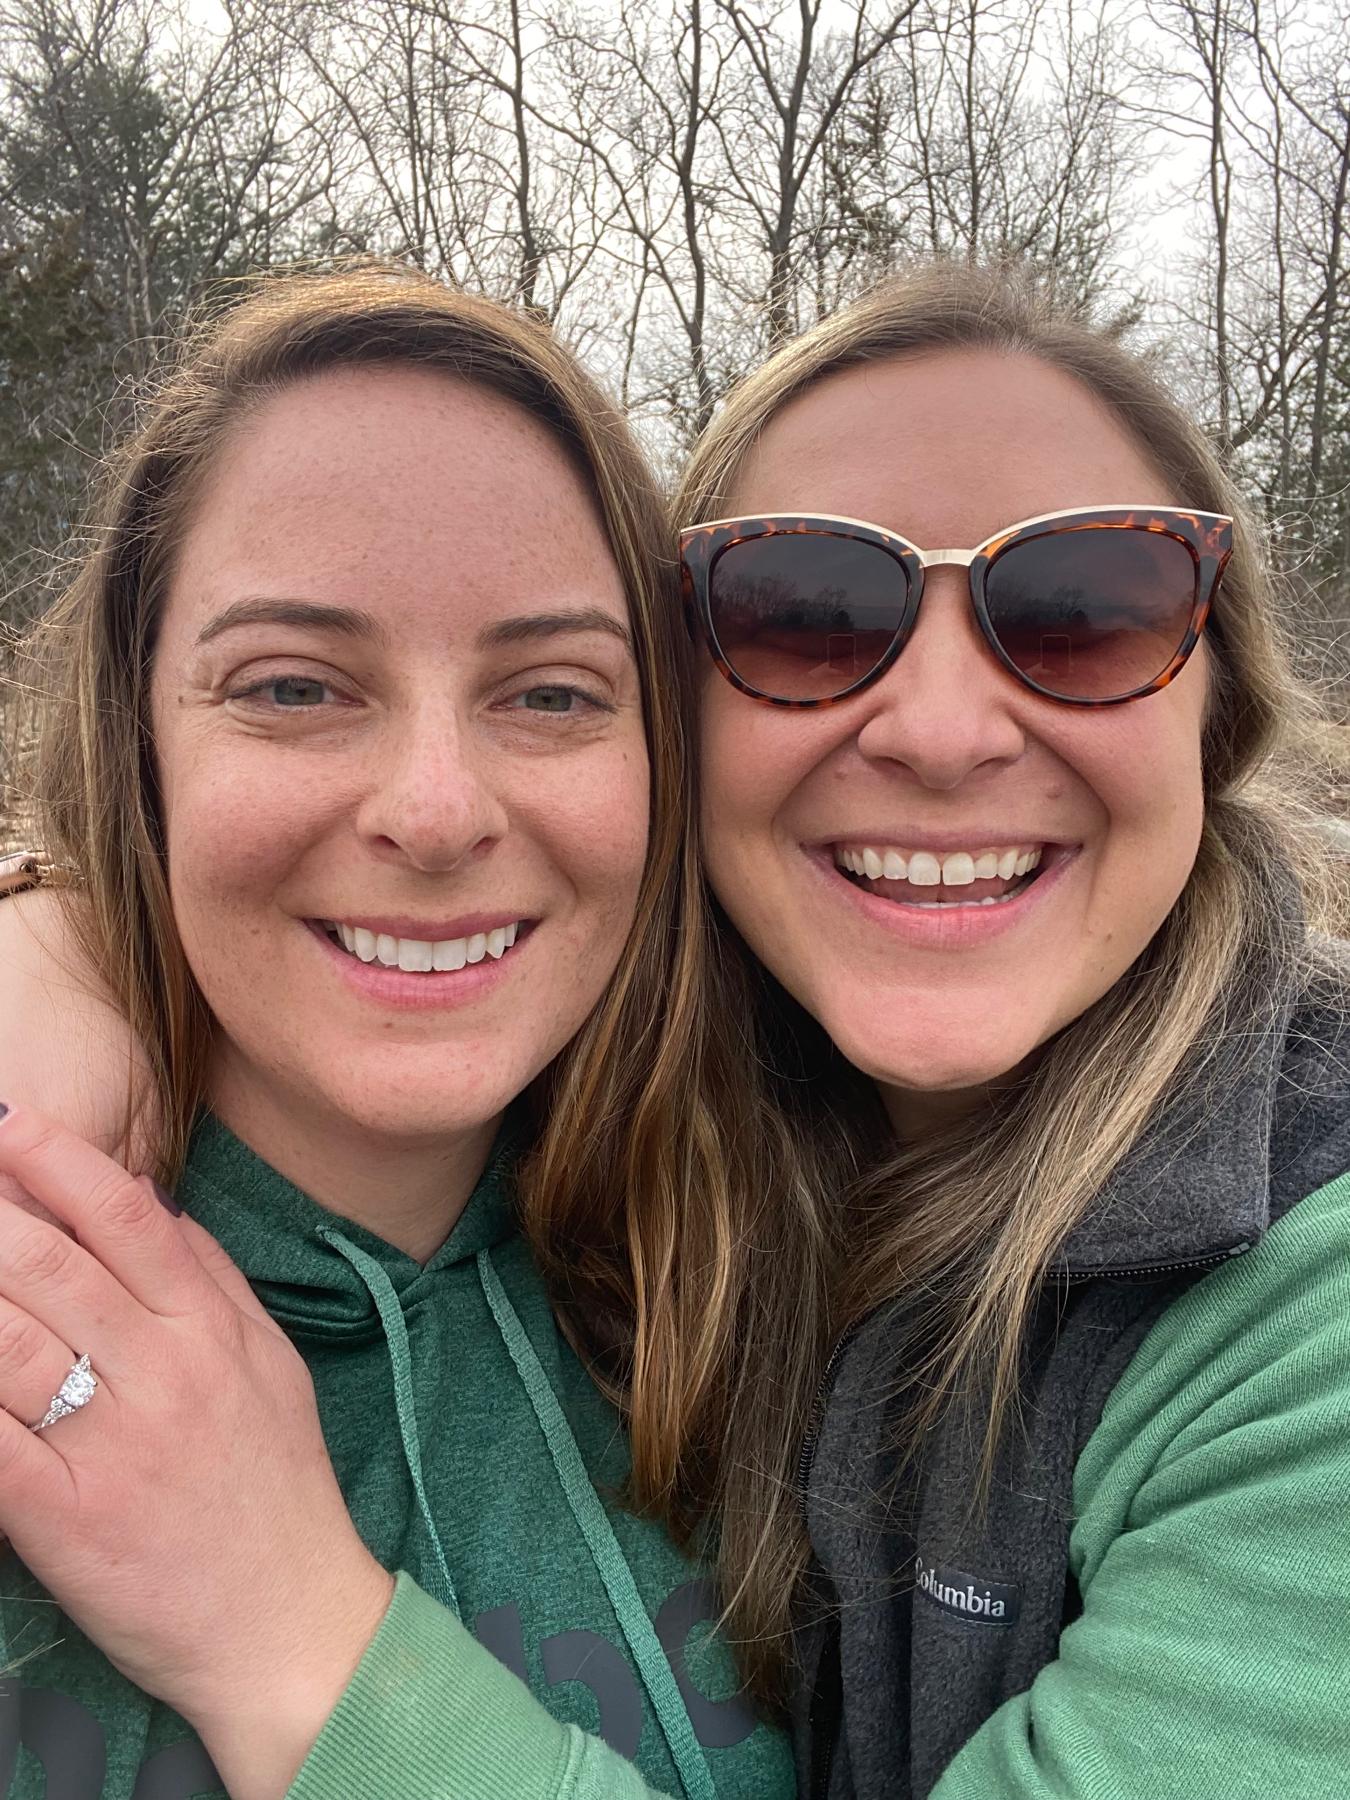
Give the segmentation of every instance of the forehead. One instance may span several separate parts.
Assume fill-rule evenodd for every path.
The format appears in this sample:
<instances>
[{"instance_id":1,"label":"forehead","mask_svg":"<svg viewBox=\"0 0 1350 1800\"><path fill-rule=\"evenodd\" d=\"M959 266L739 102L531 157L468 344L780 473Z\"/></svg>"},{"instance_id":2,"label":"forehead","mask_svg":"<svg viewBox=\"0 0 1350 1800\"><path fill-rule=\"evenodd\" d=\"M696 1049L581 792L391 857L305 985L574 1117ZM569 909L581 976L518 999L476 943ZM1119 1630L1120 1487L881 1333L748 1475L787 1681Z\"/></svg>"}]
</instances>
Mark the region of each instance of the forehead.
<instances>
[{"instance_id":1,"label":"forehead","mask_svg":"<svg viewBox=\"0 0 1350 1800\"><path fill-rule=\"evenodd\" d=\"M327 372L285 388L235 427L209 468L177 558L171 603L211 605L240 591L287 591L388 609L423 604L515 602L540 587L597 589L623 612L622 586L594 502L580 474L550 432L514 402L480 387L427 370L381 367Z\"/></svg>"},{"instance_id":2,"label":"forehead","mask_svg":"<svg viewBox=\"0 0 1350 1800\"><path fill-rule=\"evenodd\" d=\"M1117 416L1077 379L1029 355L982 349L961 349L881 359L829 376L785 407L762 432L735 485L736 512L816 511L854 517L886 526L927 547L970 547L1005 525L1046 512L1083 506L1175 501L1170 486Z\"/></svg>"}]
</instances>

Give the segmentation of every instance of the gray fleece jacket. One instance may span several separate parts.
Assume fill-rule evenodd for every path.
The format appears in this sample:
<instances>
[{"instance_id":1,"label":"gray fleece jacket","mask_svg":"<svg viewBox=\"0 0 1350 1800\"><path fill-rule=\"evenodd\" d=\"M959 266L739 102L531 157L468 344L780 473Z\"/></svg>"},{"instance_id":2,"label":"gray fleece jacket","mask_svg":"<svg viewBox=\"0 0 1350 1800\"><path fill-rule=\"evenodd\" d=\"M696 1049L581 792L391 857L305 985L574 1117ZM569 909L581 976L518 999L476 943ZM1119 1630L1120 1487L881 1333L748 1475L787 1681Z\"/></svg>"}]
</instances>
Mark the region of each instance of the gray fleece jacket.
<instances>
[{"instance_id":1,"label":"gray fleece jacket","mask_svg":"<svg viewBox=\"0 0 1350 1800\"><path fill-rule=\"evenodd\" d=\"M939 1427L919 1469L896 1469L893 1448L907 1374L894 1357L894 1309L875 1313L835 1352L817 1430L803 1460L803 1493L820 1602L800 1633L802 1676L794 1720L802 1800L975 1800L1324 1800L1350 1783L1350 1527L1350 1180L1350 982L1337 952L1320 976L1277 977L1278 959L1260 951L1226 1014L1223 1041L1125 1160L1048 1275L1026 1347L1023 1424L1007 1437L986 1511L972 1513L978 1433ZM1309 1642L1332 1676L1314 1679Z\"/></svg>"}]
</instances>

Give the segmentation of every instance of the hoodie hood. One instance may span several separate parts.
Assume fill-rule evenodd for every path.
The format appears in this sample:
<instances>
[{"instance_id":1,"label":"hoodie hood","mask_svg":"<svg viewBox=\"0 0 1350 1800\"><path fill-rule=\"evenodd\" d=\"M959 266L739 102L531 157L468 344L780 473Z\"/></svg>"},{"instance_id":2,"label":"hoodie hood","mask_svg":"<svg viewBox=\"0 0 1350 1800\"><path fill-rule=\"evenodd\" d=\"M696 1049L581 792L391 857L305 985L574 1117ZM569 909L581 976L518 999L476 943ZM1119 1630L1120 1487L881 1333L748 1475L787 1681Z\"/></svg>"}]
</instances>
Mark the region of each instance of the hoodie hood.
<instances>
[{"instance_id":1,"label":"hoodie hood","mask_svg":"<svg viewBox=\"0 0 1350 1800\"><path fill-rule=\"evenodd\" d=\"M517 1236L512 1173L524 1146L524 1134L517 1122L505 1122L472 1195L446 1241L424 1265L361 1225L326 1209L284 1179L215 1118L207 1114L195 1129L179 1198L196 1221L209 1230L244 1273L271 1314L298 1344L360 1342L381 1336L382 1322L369 1285L334 1239L338 1237L382 1269L405 1317L435 1297L446 1273Z\"/></svg>"}]
</instances>

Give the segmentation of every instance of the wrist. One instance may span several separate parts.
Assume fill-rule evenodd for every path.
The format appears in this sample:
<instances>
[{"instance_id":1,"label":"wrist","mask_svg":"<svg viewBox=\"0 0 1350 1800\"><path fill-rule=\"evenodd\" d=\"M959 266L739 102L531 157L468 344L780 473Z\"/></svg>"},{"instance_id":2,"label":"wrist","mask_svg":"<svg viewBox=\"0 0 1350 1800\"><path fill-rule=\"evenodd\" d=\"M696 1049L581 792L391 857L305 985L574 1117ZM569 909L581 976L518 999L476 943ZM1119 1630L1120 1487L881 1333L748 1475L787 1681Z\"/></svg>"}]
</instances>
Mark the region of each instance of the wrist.
<instances>
[{"instance_id":1,"label":"wrist","mask_svg":"<svg viewBox=\"0 0 1350 1800\"><path fill-rule=\"evenodd\" d=\"M268 1608L273 1624L269 1644L250 1632L248 1667L241 1673L212 1682L210 1692L178 1708L195 1728L233 1800L282 1800L345 1690L385 1616L394 1593L394 1578L362 1550L364 1565L349 1578L335 1579L319 1605L311 1593L302 1604Z\"/></svg>"}]
</instances>

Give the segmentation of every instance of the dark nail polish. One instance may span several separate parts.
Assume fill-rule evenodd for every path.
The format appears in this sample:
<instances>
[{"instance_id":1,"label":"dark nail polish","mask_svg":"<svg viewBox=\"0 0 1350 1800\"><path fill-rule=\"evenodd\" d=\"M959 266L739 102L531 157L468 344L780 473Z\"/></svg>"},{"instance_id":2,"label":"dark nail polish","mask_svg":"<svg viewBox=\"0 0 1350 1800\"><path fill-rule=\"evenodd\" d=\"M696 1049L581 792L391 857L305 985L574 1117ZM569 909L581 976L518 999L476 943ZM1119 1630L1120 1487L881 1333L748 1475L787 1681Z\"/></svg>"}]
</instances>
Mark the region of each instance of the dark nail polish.
<instances>
[{"instance_id":1,"label":"dark nail polish","mask_svg":"<svg viewBox=\"0 0 1350 1800\"><path fill-rule=\"evenodd\" d=\"M156 1197L164 1208L176 1217L181 1216L183 1209L181 1205L172 1194L157 1181L151 1180L150 1184Z\"/></svg>"},{"instance_id":2,"label":"dark nail polish","mask_svg":"<svg viewBox=\"0 0 1350 1800\"><path fill-rule=\"evenodd\" d=\"M5 1103L0 1102L0 1120L6 1117L10 1109Z\"/></svg>"}]
</instances>

